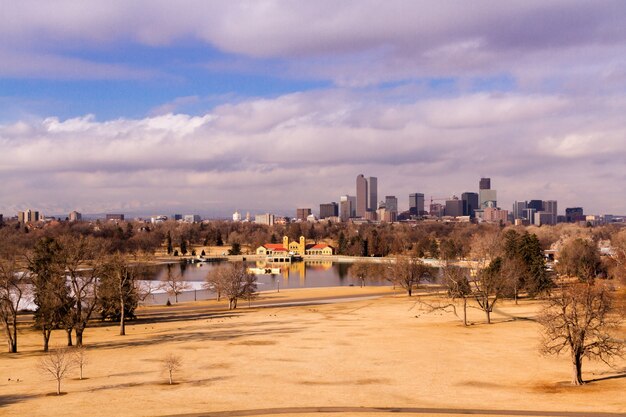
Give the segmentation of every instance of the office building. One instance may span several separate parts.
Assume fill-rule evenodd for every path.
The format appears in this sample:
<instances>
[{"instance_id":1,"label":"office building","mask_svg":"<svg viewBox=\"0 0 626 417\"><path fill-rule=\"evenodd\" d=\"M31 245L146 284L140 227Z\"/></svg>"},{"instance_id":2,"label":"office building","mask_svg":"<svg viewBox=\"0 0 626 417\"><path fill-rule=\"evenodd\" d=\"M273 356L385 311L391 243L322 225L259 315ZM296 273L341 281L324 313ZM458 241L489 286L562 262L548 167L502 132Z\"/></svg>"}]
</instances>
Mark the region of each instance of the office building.
<instances>
[{"instance_id":1,"label":"office building","mask_svg":"<svg viewBox=\"0 0 626 417\"><path fill-rule=\"evenodd\" d=\"M24 211L18 212L18 221L21 223L29 223L38 222L40 219L40 215L38 211L34 211L30 209Z\"/></svg>"},{"instance_id":2,"label":"office building","mask_svg":"<svg viewBox=\"0 0 626 417\"><path fill-rule=\"evenodd\" d=\"M386 196L385 199L385 207L388 212L393 212L397 213L398 211L398 201L396 197L394 196Z\"/></svg>"},{"instance_id":3,"label":"office building","mask_svg":"<svg viewBox=\"0 0 626 417\"><path fill-rule=\"evenodd\" d=\"M337 203L336 202L332 202L330 203L324 203L320 204L320 213L319 217L320 219L324 219L330 217L335 217L339 216L339 207Z\"/></svg>"},{"instance_id":4,"label":"office building","mask_svg":"<svg viewBox=\"0 0 626 417\"><path fill-rule=\"evenodd\" d=\"M369 198L368 189L368 180L361 174L356 177L356 217L364 217L365 213L368 208L368 196Z\"/></svg>"},{"instance_id":5,"label":"office building","mask_svg":"<svg viewBox=\"0 0 626 417\"><path fill-rule=\"evenodd\" d=\"M497 207L497 194L496 190L491 190L491 185L490 178L481 178L479 184L479 208L483 209L486 207Z\"/></svg>"},{"instance_id":6,"label":"office building","mask_svg":"<svg viewBox=\"0 0 626 417\"><path fill-rule=\"evenodd\" d=\"M502 210L495 207L487 207L483 209L483 217L482 217L485 222L498 223L504 223L508 221L508 210Z\"/></svg>"},{"instance_id":7,"label":"office building","mask_svg":"<svg viewBox=\"0 0 626 417\"><path fill-rule=\"evenodd\" d=\"M235 211L232 216L233 222L240 222L242 219L241 213L237 211Z\"/></svg>"},{"instance_id":8,"label":"office building","mask_svg":"<svg viewBox=\"0 0 626 417\"><path fill-rule=\"evenodd\" d=\"M515 201L513 205L513 215L514 219L525 219L525 215L524 210L528 208L527 203L526 201Z\"/></svg>"},{"instance_id":9,"label":"office building","mask_svg":"<svg viewBox=\"0 0 626 417\"><path fill-rule=\"evenodd\" d=\"M542 200L530 200L527 204L527 208L529 208L533 209L537 212L543 211L544 209ZM533 219L534 218L530 218L532 219L529 219L532 223Z\"/></svg>"},{"instance_id":10,"label":"office building","mask_svg":"<svg viewBox=\"0 0 626 417\"><path fill-rule=\"evenodd\" d=\"M196 214L188 214L183 216L183 221L187 223L197 223L201 222L201 216Z\"/></svg>"},{"instance_id":11,"label":"office building","mask_svg":"<svg viewBox=\"0 0 626 417\"><path fill-rule=\"evenodd\" d=\"M105 220L108 221L124 221L124 214L106 214L105 216Z\"/></svg>"},{"instance_id":12,"label":"office building","mask_svg":"<svg viewBox=\"0 0 626 417\"><path fill-rule=\"evenodd\" d=\"M523 210L523 218L527 220L529 223L530 224L534 223L534 216L536 212L536 209L532 208L527 208Z\"/></svg>"},{"instance_id":13,"label":"office building","mask_svg":"<svg viewBox=\"0 0 626 417\"><path fill-rule=\"evenodd\" d=\"M413 193L409 195L409 213L412 215L422 215L425 213L424 206L424 193Z\"/></svg>"},{"instance_id":14,"label":"office building","mask_svg":"<svg viewBox=\"0 0 626 417\"><path fill-rule=\"evenodd\" d=\"M558 216L557 207L557 201L553 200L546 200L548 201L543 201L543 211L547 213L549 213L550 217L549 218L549 222L544 224L548 224L555 225L557 222L557 214Z\"/></svg>"},{"instance_id":15,"label":"office building","mask_svg":"<svg viewBox=\"0 0 626 417\"><path fill-rule=\"evenodd\" d=\"M474 210L479 209L479 197L477 193L471 192L466 192L462 194L461 198L463 206L463 216L470 216L470 218L475 218Z\"/></svg>"},{"instance_id":16,"label":"office building","mask_svg":"<svg viewBox=\"0 0 626 417\"><path fill-rule=\"evenodd\" d=\"M71 213L70 211L68 218L70 222L74 222L81 221L82 219L82 214L76 211L72 211Z\"/></svg>"},{"instance_id":17,"label":"office building","mask_svg":"<svg viewBox=\"0 0 626 417\"><path fill-rule=\"evenodd\" d=\"M534 217L533 224L537 226L546 225L550 225L552 220L552 214L548 212L544 211L539 211L541 212L536 212L534 213Z\"/></svg>"},{"instance_id":18,"label":"office building","mask_svg":"<svg viewBox=\"0 0 626 417\"><path fill-rule=\"evenodd\" d=\"M377 187L377 177L369 177L367 180L367 210L372 211L376 211L377 207L378 200Z\"/></svg>"},{"instance_id":19,"label":"office building","mask_svg":"<svg viewBox=\"0 0 626 417\"><path fill-rule=\"evenodd\" d=\"M574 207L572 208L566 208L565 211L565 220L570 223L584 221L586 220L583 209L582 207Z\"/></svg>"},{"instance_id":20,"label":"office building","mask_svg":"<svg viewBox=\"0 0 626 417\"><path fill-rule=\"evenodd\" d=\"M342 221L347 221L351 218L356 217L356 204L357 198L354 196L345 195L340 197L339 215Z\"/></svg>"},{"instance_id":21,"label":"office building","mask_svg":"<svg viewBox=\"0 0 626 417\"><path fill-rule=\"evenodd\" d=\"M308 216L312 213L311 209L309 208L297 208L296 211L296 219L303 221L306 221Z\"/></svg>"},{"instance_id":22,"label":"office building","mask_svg":"<svg viewBox=\"0 0 626 417\"><path fill-rule=\"evenodd\" d=\"M430 206L429 214L432 216L437 217L442 217L445 213L445 208L442 204L438 203L431 203Z\"/></svg>"},{"instance_id":23,"label":"office building","mask_svg":"<svg viewBox=\"0 0 626 417\"><path fill-rule=\"evenodd\" d=\"M453 217L459 217L464 215L463 210L463 200L459 200L456 196L449 200L446 200L445 211L445 215Z\"/></svg>"},{"instance_id":24,"label":"office building","mask_svg":"<svg viewBox=\"0 0 626 417\"><path fill-rule=\"evenodd\" d=\"M170 217L175 221L179 221L183 219L183 215L181 214L174 214Z\"/></svg>"},{"instance_id":25,"label":"office building","mask_svg":"<svg viewBox=\"0 0 626 417\"><path fill-rule=\"evenodd\" d=\"M255 215L255 221L253 221L257 224L261 224L265 225L272 226L275 224L275 219L274 215L269 213L264 213L266 214Z\"/></svg>"}]
</instances>

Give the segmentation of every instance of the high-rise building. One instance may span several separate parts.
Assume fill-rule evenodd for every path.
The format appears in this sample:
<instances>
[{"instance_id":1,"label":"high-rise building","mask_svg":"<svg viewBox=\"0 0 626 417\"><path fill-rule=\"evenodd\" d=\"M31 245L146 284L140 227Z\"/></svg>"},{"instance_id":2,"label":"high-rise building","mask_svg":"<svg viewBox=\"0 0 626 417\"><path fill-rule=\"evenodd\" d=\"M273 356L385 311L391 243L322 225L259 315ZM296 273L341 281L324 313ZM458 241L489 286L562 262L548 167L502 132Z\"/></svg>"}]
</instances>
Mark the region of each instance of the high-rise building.
<instances>
[{"instance_id":1,"label":"high-rise building","mask_svg":"<svg viewBox=\"0 0 626 417\"><path fill-rule=\"evenodd\" d=\"M549 221L547 224L555 225L557 222L557 217L558 213L557 206L557 201L555 200L546 200L548 201L543 201L543 211L550 214Z\"/></svg>"},{"instance_id":2,"label":"high-rise building","mask_svg":"<svg viewBox=\"0 0 626 417\"><path fill-rule=\"evenodd\" d=\"M490 178L481 178L479 184L479 205L481 209L488 207L497 207L497 194L496 190L491 190L491 185Z\"/></svg>"},{"instance_id":3,"label":"high-rise building","mask_svg":"<svg viewBox=\"0 0 626 417\"><path fill-rule=\"evenodd\" d=\"M367 210L372 211L376 211L377 207L378 200L377 187L377 177L369 177L367 180Z\"/></svg>"},{"instance_id":4,"label":"high-rise building","mask_svg":"<svg viewBox=\"0 0 626 417\"><path fill-rule=\"evenodd\" d=\"M368 208L368 196L369 198L368 189L368 180L361 174L356 177L356 217L364 217L365 213Z\"/></svg>"},{"instance_id":5,"label":"high-rise building","mask_svg":"<svg viewBox=\"0 0 626 417\"><path fill-rule=\"evenodd\" d=\"M446 216L458 217L463 216L463 201L458 199L455 195L452 199L446 200L445 211Z\"/></svg>"},{"instance_id":6,"label":"high-rise building","mask_svg":"<svg viewBox=\"0 0 626 417\"><path fill-rule=\"evenodd\" d=\"M68 218L70 222L74 222L81 221L82 219L82 214L76 211L72 211L71 213L70 211Z\"/></svg>"},{"instance_id":7,"label":"high-rise building","mask_svg":"<svg viewBox=\"0 0 626 417\"><path fill-rule=\"evenodd\" d=\"M386 196L385 199L385 207L387 212L398 212L398 201L396 197L394 196Z\"/></svg>"},{"instance_id":8,"label":"high-rise building","mask_svg":"<svg viewBox=\"0 0 626 417\"><path fill-rule=\"evenodd\" d=\"M542 200L530 200L527 204L527 208L530 208L535 209L536 212L543 211L544 209ZM531 219L528 219L532 222L533 221L532 217Z\"/></svg>"},{"instance_id":9,"label":"high-rise building","mask_svg":"<svg viewBox=\"0 0 626 417\"><path fill-rule=\"evenodd\" d=\"M443 216L445 212L445 208L442 204L438 203L431 203L430 206L429 214L432 216L438 217L442 217Z\"/></svg>"},{"instance_id":10,"label":"high-rise building","mask_svg":"<svg viewBox=\"0 0 626 417\"><path fill-rule=\"evenodd\" d=\"M533 224L538 226L551 224L552 218L552 214L548 212L544 211L539 211L541 212L535 212L534 215Z\"/></svg>"},{"instance_id":11,"label":"high-rise building","mask_svg":"<svg viewBox=\"0 0 626 417\"><path fill-rule=\"evenodd\" d=\"M566 221L571 223L574 222L584 221L586 220L584 214L583 208L581 207L575 207L571 208L567 208L565 209L565 213Z\"/></svg>"},{"instance_id":12,"label":"high-rise building","mask_svg":"<svg viewBox=\"0 0 626 417\"><path fill-rule=\"evenodd\" d=\"M524 220L525 218L530 224L534 223L534 216L536 212L536 209L532 208L527 208L523 210L524 215L523 216Z\"/></svg>"},{"instance_id":13,"label":"high-rise building","mask_svg":"<svg viewBox=\"0 0 626 417\"><path fill-rule=\"evenodd\" d=\"M479 197L477 193L471 192L464 192L461 197L463 206L463 216L470 216L471 219L475 217L474 209L475 210L479 208Z\"/></svg>"},{"instance_id":14,"label":"high-rise building","mask_svg":"<svg viewBox=\"0 0 626 417\"><path fill-rule=\"evenodd\" d=\"M306 221L308 216L312 213L311 209L309 208L297 208L296 211L296 219L304 221Z\"/></svg>"},{"instance_id":15,"label":"high-rise building","mask_svg":"<svg viewBox=\"0 0 626 417\"><path fill-rule=\"evenodd\" d=\"M266 213L265 214L255 215L255 223L260 224L271 226L273 226L275 222L274 214Z\"/></svg>"},{"instance_id":16,"label":"high-rise building","mask_svg":"<svg viewBox=\"0 0 626 417\"><path fill-rule=\"evenodd\" d=\"M515 201L513 205L513 215L514 219L524 219L525 215L524 210L528 208L527 206L527 202L525 201Z\"/></svg>"},{"instance_id":17,"label":"high-rise building","mask_svg":"<svg viewBox=\"0 0 626 417\"><path fill-rule=\"evenodd\" d=\"M508 219L508 211L499 209L495 207L486 207L483 211L483 220L486 222L500 222L505 223Z\"/></svg>"},{"instance_id":18,"label":"high-rise building","mask_svg":"<svg viewBox=\"0 0 626 417\"><path fill-rule=\"evenodd\" d=\"M412 215L422 215L425 213L424 208L424 193L413 193L409 195L409 213Z\"/></svg>"},{"instance_id":19,"label":"high-rise building","mask_svg":"<svg viewBox=\"0 0 626 417\"><path fill-rule=\"evenodd\" d=\"M357 200L355 196L344 195L340 197L339 215L342 221L346 221L351 218L356 217L356 202Z\"/></svg>"},{"instance_id":20,"label":"high-rise building","mask_svg":"<svg viewBox=\"0 0 626 417\"><path fill-rule=\"evenodd\" d=\"M320 204L320 214L319 218L324 219L328 217L335 217L339 216L339 207L337 203L336 202L333 202L329 203L324 203Z\"/></svg>"}]
</instances>

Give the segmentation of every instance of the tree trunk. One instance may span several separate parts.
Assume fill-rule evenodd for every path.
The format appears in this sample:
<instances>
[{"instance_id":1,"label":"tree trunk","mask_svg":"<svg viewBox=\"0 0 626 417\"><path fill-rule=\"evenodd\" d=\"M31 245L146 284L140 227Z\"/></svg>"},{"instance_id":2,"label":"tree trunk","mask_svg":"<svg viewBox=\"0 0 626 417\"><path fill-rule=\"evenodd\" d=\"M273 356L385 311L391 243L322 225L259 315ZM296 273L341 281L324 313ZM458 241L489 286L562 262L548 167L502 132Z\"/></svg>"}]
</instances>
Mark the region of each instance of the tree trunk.
<instances>
[{"instance_id":1,"label":"tree trunk","mask_svg":"<svg viewBox=\"0 0 626 417\"><path fill-rule=\"evenodd\" d=\"M582 357L576 353L572 353L572 368L573 374L572 385L583 385L584 383L582 376Z\"/></svg>"},{"instance_id":2,"label":"tree trunk","mask_svg":"<svg viewBox=\"0 0 626 417\"><path fill-rule=\"evenodd\" d=\"M123 336L125 335L125 309L123 296L121 297L120 298L120 335Z\"/></svg>"},{"instance_id":3,"label":"tree trunk","mask_svg":"<svg viewBox=\"0 0 626 417\"><path fill-rule=\"evenodd\" d=\"M172 370L169 370L169 383L171 386L173 382L172 377Z\"/></svg>"},{"instance_id":4,"label":"tree trunk","mask_svg":"<svg viewBox=\"0 0 626 417\"><path fill-rule=\"evenodd\" d=\"M61 380L59 377L57 380L57 395L60 395L61 393Z\"/></svg>"},{"instance_id":5,"label":"tree trunk","mask_svg":"<svg viewBox=\"0 0 626 417\"><path fill-rule=\"evenodd\" d=\"M365 287L364 286L364 278L361 278L361 288Z\"/></svg>"},{"instance_id":6,"label":"tree trunk","mask_svg":"<svg viewBox=\"0 0 626 417\"><path fill-rule=\"evenodd\" d=\"M410 285L407 289L408 295L410 298L412 295L412 288Z\"/></svg>"},{"instance_id":7,"label":"tree trunk","mask_svg":"<svg viewBox=\"0 0 626 417\"><path fill-rule=\"evenodd\" d=\"M51 334L52 330L46 329L44 327L43 332L44 345L43 348L44 352L48 352L49 348L49 341Z\"/></svg>"},{"instance_id":8,"label":"tree trunk","mask_svg":"<svg viewBox=\"0 0 626 417\"><path fill-rule=\"evenodd\" d=\"M465 298L463 298L463 322L464 326L467 326L467 299Z\"/></svg>"},{"instance_id":9,"label":"tree trunk","mask_svg":"<svg viewBox=\"0 0 626 417\"><path fill-rule=\"evenodd\" d=\"M80 329L78 328L74 331L76 331L76 346L78 347L82 347L83 345L83 335L84 329L82 328Z\"/></svg>"},{"instance_id":10,"label":"tree trunk","mask_svg":"<svg viewBox=\"0 0 626 417\"><path fill-rule=\"evenodd\" d=\"M491 313L490 308L486 307L488 308L485 308L485 309L487 324L491 324L490 313Z\"/></svg>"},{"instance_id":11,"label":"tree trunk","mask_svg":"<svg viewBox=\"0 0 626 417\"><path fill-rule=\"evenodd\" d=\"M73 328L68 328L67 330L66 328L67 338L67 346L73 346L72 336L72 332Z\"/></svg>"}]
</instances>

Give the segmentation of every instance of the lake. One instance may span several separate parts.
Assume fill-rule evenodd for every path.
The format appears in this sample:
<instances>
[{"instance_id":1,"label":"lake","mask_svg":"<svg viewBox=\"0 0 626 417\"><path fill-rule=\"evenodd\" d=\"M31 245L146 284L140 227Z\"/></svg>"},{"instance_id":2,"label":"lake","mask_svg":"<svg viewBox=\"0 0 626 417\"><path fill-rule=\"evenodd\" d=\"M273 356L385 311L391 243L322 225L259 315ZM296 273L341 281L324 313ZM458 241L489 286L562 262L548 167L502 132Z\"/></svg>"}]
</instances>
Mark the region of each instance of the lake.
<instances>
[{"instance_id":1,"label":"lake","mask_svg":"<svg viewBox=\"0 0 626 417\"><path fill-rule=\"evenodd\" d=\"M282 289L296 288L331 287L344 286L359 286L361 281L349 275L350 263L335 263L328 261L301 261L288 264L280 264L280 274L273 275L257 274L258 291L270 291ZM154 277L150 280L153 284L166 281L168 276L168 269L170 274L180 274L190 288L178 297L178 302L210 299L216 296L212 291L202 289L206 277L212 269L220 263L198 263L192 264L180 263L156 265L150 274ZM166 304L168 297L173 304L175 299L162 290L158 290L145 300L144 304ZM380 286L389 285L388 280L365 280L367 286ZM246 262L247 267L265 267L265 264L253 262Z\"/></svg>"}]
</instances>

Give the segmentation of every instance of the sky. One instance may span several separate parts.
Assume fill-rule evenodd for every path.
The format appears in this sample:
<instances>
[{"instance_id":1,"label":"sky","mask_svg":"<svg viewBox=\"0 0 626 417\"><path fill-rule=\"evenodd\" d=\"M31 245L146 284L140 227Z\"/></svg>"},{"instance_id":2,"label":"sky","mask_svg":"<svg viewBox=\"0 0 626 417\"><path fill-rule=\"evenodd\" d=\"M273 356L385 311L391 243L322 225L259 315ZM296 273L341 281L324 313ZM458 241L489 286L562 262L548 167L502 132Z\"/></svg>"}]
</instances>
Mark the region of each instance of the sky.
<instances>
[{"instance_id":1,"label":"sky","mask_svg":"<svg viewBox=\"0 0 626 417\"><path fill-rule=\"evenodd\" d=\"M233 211L295 215L296 207L310 207L317 213L320 203L338 201L341 194L354 195L356 175L378 176L379 200L390 194L398 197L401 210L408 208L408 193L423 192L427 201L477 190L480 177L490 177L501 207L510 210L514 200L558 200L559 208L582 206L590 214L626 214L626 1L482 1L325 1L262 1L61 0L53 2L0 0L0 213L10 216L28 207L48 214L121 212L131 214L199 213L207 217L228 217Z\"/></svg>"}]
</instances>

